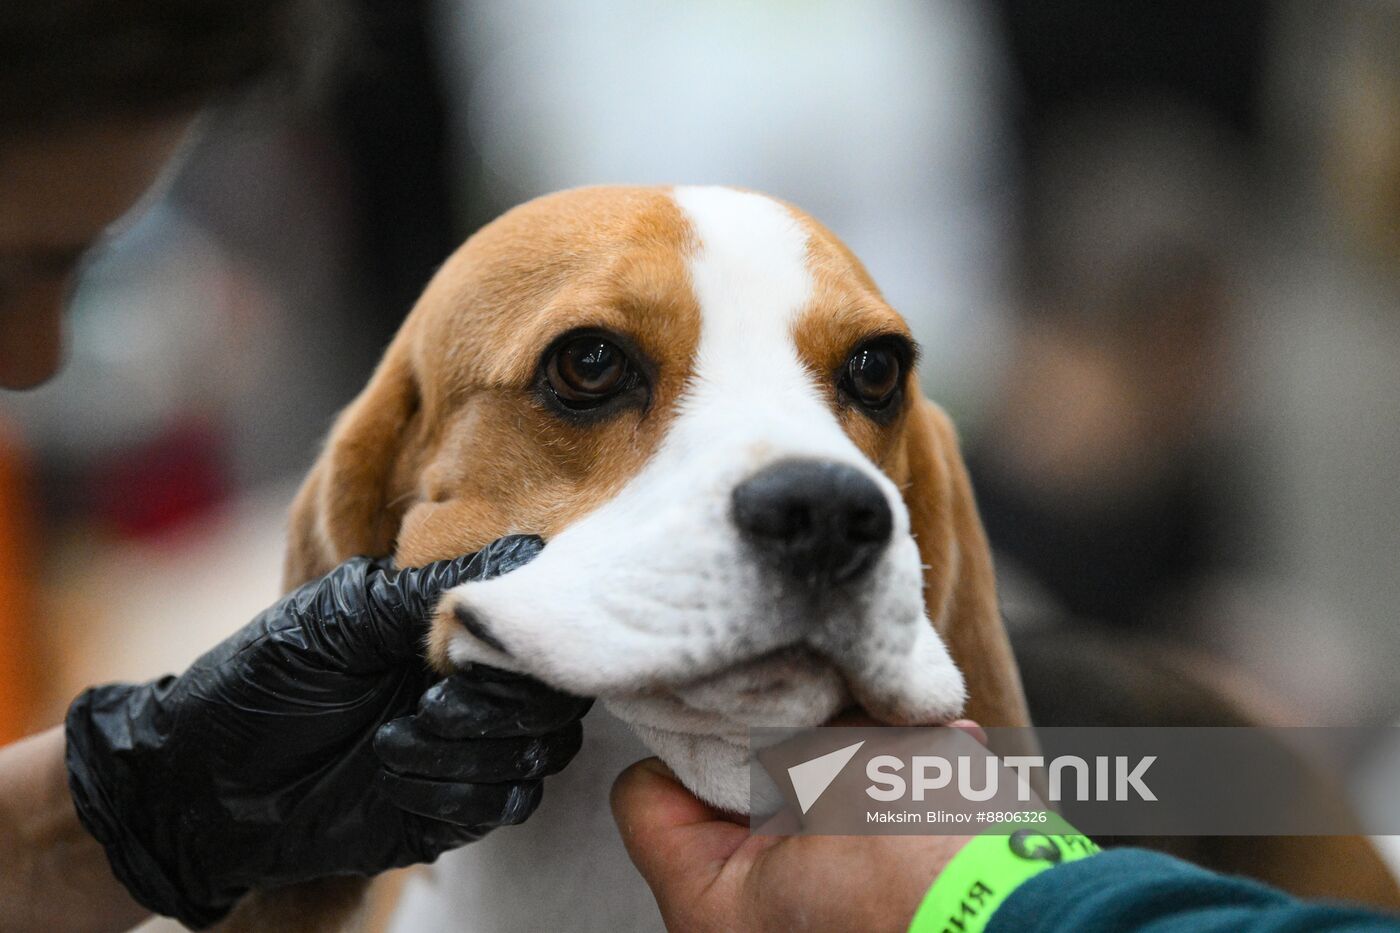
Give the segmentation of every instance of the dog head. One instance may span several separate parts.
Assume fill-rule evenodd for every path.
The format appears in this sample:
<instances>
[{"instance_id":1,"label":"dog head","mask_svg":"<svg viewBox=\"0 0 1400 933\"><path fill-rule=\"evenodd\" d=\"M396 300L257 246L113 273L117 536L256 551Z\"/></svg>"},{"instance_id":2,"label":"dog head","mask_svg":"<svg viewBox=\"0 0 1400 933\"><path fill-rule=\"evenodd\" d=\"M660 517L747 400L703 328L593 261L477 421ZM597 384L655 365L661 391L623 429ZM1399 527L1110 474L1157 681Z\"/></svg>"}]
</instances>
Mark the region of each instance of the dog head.
<instances>
[{"instance_id":1,"label":"dog head","mask_svg":"<svg viewBox=\"0 0 1400 933\"><path fill-rule=\"evenodd\" d=\"M747 807L746 729L751 725L817 725L855 700L877 718L896 723L944 722L964 711L990 725L1025 724L1020 688L997 612L989 556L952 429L942 412L921 396L913 369L916 344L856 258L826 229L797 210L758 194L728 188L585 189L544 197L511 211L473 236L436 274L362 395L343 413L294 507L289 583L308 579L354 553L393 554L403 566L459 555L513 531L541 534L549 543L537 559L503 578L456 587L441 599L428 653L443 670L473 661L526 672L562 689L604 699L701 797L736 810Z\"/></svg>"}]
</instances>

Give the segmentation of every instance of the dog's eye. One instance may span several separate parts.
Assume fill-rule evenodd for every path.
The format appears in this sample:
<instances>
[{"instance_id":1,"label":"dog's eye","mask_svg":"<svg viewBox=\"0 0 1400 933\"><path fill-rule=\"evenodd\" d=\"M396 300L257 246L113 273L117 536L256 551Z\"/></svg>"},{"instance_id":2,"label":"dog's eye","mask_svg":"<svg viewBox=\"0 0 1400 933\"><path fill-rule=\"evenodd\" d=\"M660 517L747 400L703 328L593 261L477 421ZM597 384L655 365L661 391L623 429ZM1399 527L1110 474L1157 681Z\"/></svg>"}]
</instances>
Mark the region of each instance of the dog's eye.
<instances>
[{"instance_id":1,"label":"dog's eye","mask_svg":"<svg viewBox=\"0 0 1400 933\"><path fill-rule=\"evenodd\" d=\"M847 361L843 380L845 391L863 406L872 410L880 410L889 404L901 384L903 362L897 350L887 342L876 342L859 347Z\"/></svg>"},{"instance_id":2,"label":"dog's eye","mask_svg":"<svg viewBox=\"0 0 1400 933\"><path fill-rule=\"evenodd\" d=\"M615 344L599 336L585 335L567 340L552 353L546 364L546 376L555 395L565 404L584 407L601 402L627 385L629 369L627 357Z\"/></svg>"}]
</instances>

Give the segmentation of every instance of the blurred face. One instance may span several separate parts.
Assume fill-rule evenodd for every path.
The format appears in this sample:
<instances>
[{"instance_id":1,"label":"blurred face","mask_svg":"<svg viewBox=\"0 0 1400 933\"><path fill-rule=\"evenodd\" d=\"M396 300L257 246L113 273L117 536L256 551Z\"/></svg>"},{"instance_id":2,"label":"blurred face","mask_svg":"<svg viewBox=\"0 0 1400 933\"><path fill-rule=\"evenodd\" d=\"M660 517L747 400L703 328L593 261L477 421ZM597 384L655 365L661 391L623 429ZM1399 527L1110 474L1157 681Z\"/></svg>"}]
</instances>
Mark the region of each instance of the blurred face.
<instances>
[{"instance_id":1,"label":"blurred face","mask_svg":"<svg viewBox=\"0 0 1400 933\"><path fill-rule=\"evenodd\" d=\"M19 389L35 386L54 374L62 361L64 304L84 253L99 239L106 228L129 210L149 188L180 144L191 118L185 116L153 120L127 119L0 140L0 386Z\"/></svg>"}]
</instances>

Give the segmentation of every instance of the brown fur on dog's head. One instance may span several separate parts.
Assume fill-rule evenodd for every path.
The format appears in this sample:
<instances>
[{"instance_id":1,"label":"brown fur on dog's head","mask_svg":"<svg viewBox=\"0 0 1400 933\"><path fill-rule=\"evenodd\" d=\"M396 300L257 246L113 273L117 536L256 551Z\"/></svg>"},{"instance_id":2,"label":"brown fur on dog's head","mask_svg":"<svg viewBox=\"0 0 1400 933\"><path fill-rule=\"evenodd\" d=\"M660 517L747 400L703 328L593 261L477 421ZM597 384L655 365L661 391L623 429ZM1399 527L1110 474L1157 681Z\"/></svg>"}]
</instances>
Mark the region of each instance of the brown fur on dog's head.
<instances>
[{"instance_id":1,"label":"brown fur on dog's head","mask_svg":"<svg viewBox=\"0 0 1400 933\"><path fill-rule=\"evenodd\" d=\"M406 320L365 390L337 420L324 451L294 503L286 575L288 585L312 578L355 553L391 554L408 566L472 551L510 531L528 531L549 538L634 473L665 431L665 410L624 416L584 428L562 422L531 399L539 356L548 342L575 322L621 320L640 325L650 347L693 346L699 313L686 289L681 257L686 234L675 205L661 191L594 189L540 199L508 213L473 236L440 270ZM677 394L684 360L662 359L662 397ZM626 314L640 305L647 316Z\"/></svg>"},{"instance_id":2,"label":"brown fur on dog's head","mask_svg":"<svg viewBox=\"0 0 1400 933\"><path fill-rule=\"evenodd\" d=\"M660 444L686 385L700 328L700 314L683 259L694 243L683 215L665 189L602 189L563 192L518 207L478 233L444 265L404 324L366 389L342 414L294 505L286 574L288 586L310 579L355 554L393 554L402 565L413 565L469 552L506 533L531 531L548 539L617 492ZM952 427L941 410L921 396L915 375L907 374L905 409L885 426L845 411L840 423L859 449L902 489L926 572L927 611L969 681L969 714L989 725L1025 724L1024 704L996 604L990 558ZM629 337L656 363L650 404L605 421L580 425L561 420L535 399L540 357L552 339L579 323L605 324ZM813 372L829 371L854 338L872 328L903 332L906 325L886 304L861 264L824 227L798 213L809 234L815 297L793 336Z\"/></svg>"}]
</instances>

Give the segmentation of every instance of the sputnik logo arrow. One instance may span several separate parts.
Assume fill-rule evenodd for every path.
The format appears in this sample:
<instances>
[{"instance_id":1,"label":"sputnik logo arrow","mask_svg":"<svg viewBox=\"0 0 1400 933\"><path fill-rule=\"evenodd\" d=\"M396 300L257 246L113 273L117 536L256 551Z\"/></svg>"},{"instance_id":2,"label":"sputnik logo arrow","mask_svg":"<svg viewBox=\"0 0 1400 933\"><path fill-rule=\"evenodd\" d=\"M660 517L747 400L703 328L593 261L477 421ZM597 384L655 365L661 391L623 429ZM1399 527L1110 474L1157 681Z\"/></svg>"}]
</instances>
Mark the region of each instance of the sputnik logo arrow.
<instances>
[{"instance_id":1,"label":"sputnik logo arrow","mask_svg":"<svg viewBox=\"0 0 1400 933\"><path fill-rule=\"evenodd\" d=\"M806 814L810 808L821 796L863 745L861 741L788 768L788 773L802 813Z\"/></svg>"}]
</instances>

